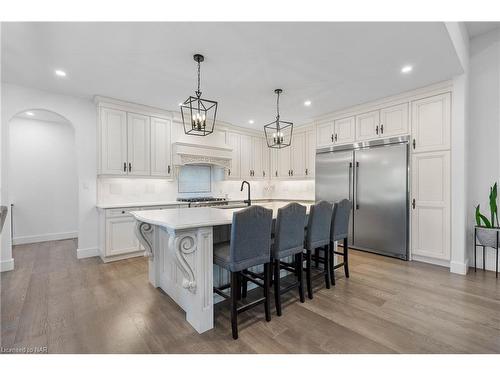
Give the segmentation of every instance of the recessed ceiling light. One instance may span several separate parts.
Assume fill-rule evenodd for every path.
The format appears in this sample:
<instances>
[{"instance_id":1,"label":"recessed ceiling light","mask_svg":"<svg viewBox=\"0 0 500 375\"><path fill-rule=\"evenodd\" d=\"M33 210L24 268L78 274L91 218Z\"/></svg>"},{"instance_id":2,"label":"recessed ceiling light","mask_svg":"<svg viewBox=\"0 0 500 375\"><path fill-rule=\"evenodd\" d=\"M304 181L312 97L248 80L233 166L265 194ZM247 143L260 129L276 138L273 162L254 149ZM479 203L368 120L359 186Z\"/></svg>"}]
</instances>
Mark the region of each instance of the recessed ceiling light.
<instances>
[{"instance_id":1,"label":"recessed ceiling light","mask_svg":"<svg viewBox=\"0 0 500 375\"><path fill-rule=\"evenodd\" d=\"M404 73L408 73L412 71L413 69L414 68L410 65L405 65L407 66L402 67L401 72Z\"/></svg>"},{"instance_id":2,"label":"recessed ceiling light","mask_svg":"<svg viewBox=\"0 0 500 375\"><path fill-rule=\"evenodd\" d=\"M248 123L250 124L254 124L254 120L249 120Z\"/></svg>"},{"instance_id":3,"label":"recessed ceiling light","mask_svg":"<svg viewBox=\"0 0 500 375\"><path fill-rule=\"evenodd\" d=\"M178 106L182 106L183 104L181 101L178 105Z\"/></svg>"},{"instance_id":4,"label":"recessed ceiling light","mask_svg":"<svg viewBox=\"0 0 500 375\"><path fill-rule=\"evenodd\" d=\"M309 106L313 103L309 100L306 100L304 103L305 106Z\"/></svg>"},{"instance_id":5,"label":"recessed ceiling light","mask_svg":"<svg viewBox=\"0 0 500 375\"><path fill-rule=\"evenodd\" d=\"M29 111L28 112L27 110L26 115L30 116L34 116L34 113Z\"/></svg>"},{"instance_id":6,"label":"recessed ceiling light","mask_svg":"<svg viewBox=\"0 0 500 375\"><path fill-rule=\"evenodd\" d=\"M66 77L66 72L62 70L55 70L55 74L60 77Z\"/></svg>"}]
</instances>

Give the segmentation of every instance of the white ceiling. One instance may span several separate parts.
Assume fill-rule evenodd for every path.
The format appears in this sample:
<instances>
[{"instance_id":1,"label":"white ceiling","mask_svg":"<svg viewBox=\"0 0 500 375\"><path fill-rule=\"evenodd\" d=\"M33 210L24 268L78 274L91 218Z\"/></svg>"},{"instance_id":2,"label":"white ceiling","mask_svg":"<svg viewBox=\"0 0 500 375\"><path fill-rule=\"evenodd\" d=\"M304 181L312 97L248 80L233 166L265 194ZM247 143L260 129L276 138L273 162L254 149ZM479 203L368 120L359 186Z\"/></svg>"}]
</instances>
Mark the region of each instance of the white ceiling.
<instances>
[{"instance_id":1,"label":"white ceiling","mask_svg":"<svg viewBox=\"0 0 500 375\"><path fill-rule=\"evenodd\" d=\"M196 66L191 56L198 52L207 56L202 68L202 96L219 102L218 118L239 125L259 129L275 117L275 88L284 88L281 104L282 119L301 123L328 112L447 79L460 72L461 68L444 24L439 22L429 23L357 23L351 22L309 23L105 23L3 23L2 28L2 77L4 81L61 93L87 97L103 95L172 110L195 90ZM402 75L399 69L406 64L414 65L413 73ZM66 78L55 77L54 69L63 69L68 73ZM313 101L309 108L302 105L305 99ZM254 125L247 124L249 119L256 120Z\"/></svg>"},{"instance_id":2,"label":"white ceiling","mask_svg":"<svg viewBox=\"0 0 500 375\"><path fill-rule=\"evenodd\" d=\"M500 22L466 22L466 27L470 38L472 38L480 35L500 27Z\"/></svg>"}]
</instances>

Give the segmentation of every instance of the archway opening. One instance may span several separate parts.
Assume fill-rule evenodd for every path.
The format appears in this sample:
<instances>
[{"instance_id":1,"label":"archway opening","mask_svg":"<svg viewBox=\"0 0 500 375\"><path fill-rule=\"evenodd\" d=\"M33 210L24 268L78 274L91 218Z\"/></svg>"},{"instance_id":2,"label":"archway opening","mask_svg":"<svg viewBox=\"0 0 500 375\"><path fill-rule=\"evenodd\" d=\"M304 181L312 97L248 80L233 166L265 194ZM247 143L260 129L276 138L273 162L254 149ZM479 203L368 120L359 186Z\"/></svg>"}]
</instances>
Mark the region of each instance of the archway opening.
<instances>
[{"instance_id":1,"label":"archway opening","mask_svg":"<svg viewBox=\"0 0 500 375\"><path fill-rule=\"evenodd\" d=\"M28 109L15 115L9 122L9 196L12 203L12 245L25 244L73 238L78 238L78 178L74 127L66 118L57 113L42 109Z\"/></svg>"}]
</instances>

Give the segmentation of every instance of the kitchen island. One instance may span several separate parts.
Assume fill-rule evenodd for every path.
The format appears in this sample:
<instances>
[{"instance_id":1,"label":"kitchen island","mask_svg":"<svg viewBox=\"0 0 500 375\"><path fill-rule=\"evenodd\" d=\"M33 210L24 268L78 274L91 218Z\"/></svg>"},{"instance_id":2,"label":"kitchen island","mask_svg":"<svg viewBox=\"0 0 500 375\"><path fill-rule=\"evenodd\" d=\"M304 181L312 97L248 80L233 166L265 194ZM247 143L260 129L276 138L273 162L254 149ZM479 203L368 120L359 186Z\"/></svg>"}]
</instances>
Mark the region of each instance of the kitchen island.
<instances>
[{"instance_id":1,"label":"kitchen island","mask_svg":"<svg viewBox=\"0 0 500 375\"><path fill-rule=\"evenodd\" d=\"M214 299L213 294L214 272L213 258L214 228L225 227L232 223L233 213L245 208L228 208L201 207L197 208L178 208L166 210L131 211L136 221L136 234L139 240L146 250L146 254L149 258L149 281L155 287L159 287L173 299L186 313L186 319L194 327L197 332L202 333L213 328L214 324L214 316L213 309ZM273 210L273 217L276 218L277 210L290 202L273 202L260 205ZM299 202L309 208L311 203Z\"/></svg>"}]
</instances>

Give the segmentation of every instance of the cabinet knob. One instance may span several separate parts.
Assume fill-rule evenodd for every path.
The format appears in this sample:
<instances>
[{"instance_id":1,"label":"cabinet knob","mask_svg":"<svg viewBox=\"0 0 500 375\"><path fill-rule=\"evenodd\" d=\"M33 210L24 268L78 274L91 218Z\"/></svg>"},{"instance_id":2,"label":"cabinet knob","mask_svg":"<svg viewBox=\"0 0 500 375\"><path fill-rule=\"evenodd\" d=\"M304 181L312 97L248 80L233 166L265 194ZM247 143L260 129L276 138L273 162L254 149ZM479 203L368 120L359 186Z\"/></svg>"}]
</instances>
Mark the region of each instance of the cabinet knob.
<instances>
[{"instance_id":1,"label":"cabinet knob","mask_svg":"<svg viewBox=\"0 0 500 375\"><path fill-rule=\"evenodd\" d=\"M123 169L124 167L123 171L126 172L127 170L126 162L122 163L124 164L124 166Z\"/></svg>"},{"instance_id":2,"label":"cabinet knob","mask_svg":"<svg viewBox=\"0 0 500 375\"><path fill-rule=\"evenodd\" d=\"M334 142L334 136L332 133L331 137L331 141Z\"/></svg>"},{"instance_id":3,"label":"cabinet knob","mask_svg":"<svg viewBox=\"0 0 500 375\"><path fill-rule=\"evenodd\" d=\"M231 174L231 169L228 169L228 176L232 175Z\"/></svg>"},{"instance_id":4,"label":"cabinet knob","mask_svg":"<svg viewBox=\"0 0 500 375\"><path fill-rule=\"evenodd\" d=\"M416 206L416 202L414 198L412 201L412 207L414 210Z\"/></svg>"},{"instance_id":5,"label":"cabinet knob","mask_svg":"<svg viewBox=\"0 0 500 375\"><path fill-rule=\"evenodd\" d=\"M376 133L378 136L379 132L379 127L377 124L375 131L376 129Z\"/></svg>"},{"instance_id":6,"label":"cabinet knob","mask_svg":"<svg viewBox=\"0 0 500 375\"><path fill-rule=\"evenodd\" d=\"M413 148L414 150L416 147L416 142L415 137L412 142Z\"/></svg>"},{"instance_id":7,"label":"cabinet knob","mask_svg":"<svg viewBox=\"0 0 500 375\"><path fill-rule=\"evenodd\" d=\"M128 165L128 169L130 173L132 168L131 165L131 164L129 161Z\"/></svg>"},{"instance_id":8,"label":"cabinet knob","mask_svg":"<svg viewBox=\"0 0 500 375\"><path fill-rule=\"evenodd\" d=\"M382 123L380 126L381 135L382 134L384 133L384 127Z\"/></svg>"},{"instance_id":9,"label":"cabinet knob","mask_svg":"<svg viewBox=\"0 0 500 375\"><path fill-rule=\"evenodd\" d=\"M167 173L170 174L171 172L171 167L169 164L167 167Z\"/></svg>"},{"instance_id":10,"label":"cabinet knob","mask_svg":"<svg viewBox=\"0 0 500 375\"><path fill-rule=\"evenodd\" d=\"M305 171L305 175L308 175L308 170L306 167Z\"/></svg>"}]
</instances>

